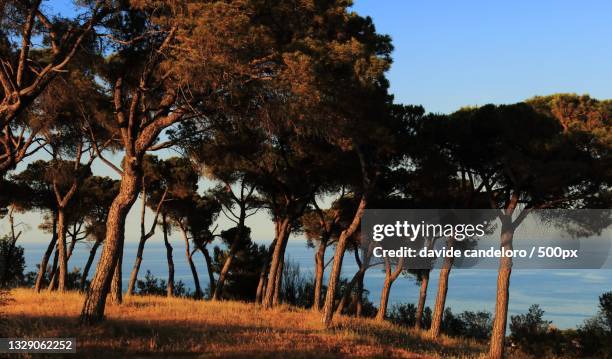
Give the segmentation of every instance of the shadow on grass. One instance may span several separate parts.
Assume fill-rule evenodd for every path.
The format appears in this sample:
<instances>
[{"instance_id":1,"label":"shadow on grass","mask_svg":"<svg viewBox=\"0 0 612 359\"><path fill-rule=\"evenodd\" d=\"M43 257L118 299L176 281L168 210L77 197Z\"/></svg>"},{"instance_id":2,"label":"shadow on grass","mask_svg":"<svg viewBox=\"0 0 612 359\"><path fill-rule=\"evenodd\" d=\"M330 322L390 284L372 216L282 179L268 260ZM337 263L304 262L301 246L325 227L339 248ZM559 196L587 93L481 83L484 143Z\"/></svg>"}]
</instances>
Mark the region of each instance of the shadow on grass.
<instances>
[{"instance_id":1,"label":"shadow on grass","mask_svg":"<svg viewBox=\"0 0 612 359\"><path fill-rule=\"evenodd\" d=\"M176 357L199 356L209 357L256 358L289 358L386 357L403 357L422 358L426 356L394 351L391 345L396 344L392 340L380 341L376 345L360 340L326 340L325 335L331 332L318 330L278 329L247 325L218 325L206 323L160 321L153 318L145 318L137 320L111 318L100 324L92 326L79 325L77 317L39 316L9 316L5 317L10 327L10 337L77 337L77 353L84 357L102 357L113 358L127 356ZM375 335L381 338L386 334L381 332ZM368 329L368 333L373 333L375 329ZM380 348L387 345L391 348Z\"/></svg>"},{"instance_id":2,"label":"shadow on grass","mask_svg":"<svg viewBox=\"0 0 612 359\"><path fill-rule=\"evenodd\" d=\"M371 341L375 341L378 345L391 345L418 353L435 353L442 357L480 357L483 352L483 345L472 340L459 338L442 338L435 340L429 338L425 332L420 332L416 330L403 328L399 330L396 328L387 328L383 325L377 325L364 320L357 325L352 325L342 322L336 324L329 330L338 332L345 331L351 331L361 338L366 338Z\"/></svg>"}]
</instances>

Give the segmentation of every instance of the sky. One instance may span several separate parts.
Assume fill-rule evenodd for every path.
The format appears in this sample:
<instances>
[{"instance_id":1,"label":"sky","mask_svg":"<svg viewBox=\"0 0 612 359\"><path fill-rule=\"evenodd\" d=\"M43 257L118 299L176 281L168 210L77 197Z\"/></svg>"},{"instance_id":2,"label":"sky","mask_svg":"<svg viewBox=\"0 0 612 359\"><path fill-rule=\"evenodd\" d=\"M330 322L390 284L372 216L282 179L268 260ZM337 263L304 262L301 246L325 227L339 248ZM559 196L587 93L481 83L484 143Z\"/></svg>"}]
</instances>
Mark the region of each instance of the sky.
<instances>
[{"instance_id":1,"label":"sky","mask_svg":"<svg viewBox=\"0 0 612 359\"><path fill-rule=\"evenodd\" d=\"M464 106L482 105L488 103L513 103L533 96L561 92L588 93L597 98L612 98L612 22L608 21L612 10L612 2L608 0L575 1L561 0L466 1L356 0L352 9L363 16L372 16L378 32L391 35L395 49L393 56L394 62L388 75L396 102L423 105L427 111L446 113L452 112ZM249 220L255 239L272 239L273 228L268 215L263 211ZM22 222L29 225L23 240L40 240L41 233L36 229L40 220L40 213L23 214ZM70 0L46 1L43 5L52 11L66 14L75 13ZM138 240L138 202L128 219L126 239ZM117 176L103 164L96 160L93 169L97 175ZM0 231L7 232L7 223L4 219L0 224ZM120 158L114 158L114 163L120 163ZM228 223L222 221L221 228Z\"/></svg>"},{"instance_id":2,"label":"sky","mask_svg":"<svg viewBox=\"0 0 612 359\"><path fill-rule=\"evenodd\" d=\"M389 74L392 90L397 102L423 105L427 111L446 113L452 112L463 106L517 102L533 96L562 92L587 93L596 98L612 98L612 20L612 2L608 0L571 1L567 0L460 1L372 0L355 0L354 10L359 14L372 16L378 32L391 35L395 49L393 55L394 63Z\"/></svg>"}]
</instances>

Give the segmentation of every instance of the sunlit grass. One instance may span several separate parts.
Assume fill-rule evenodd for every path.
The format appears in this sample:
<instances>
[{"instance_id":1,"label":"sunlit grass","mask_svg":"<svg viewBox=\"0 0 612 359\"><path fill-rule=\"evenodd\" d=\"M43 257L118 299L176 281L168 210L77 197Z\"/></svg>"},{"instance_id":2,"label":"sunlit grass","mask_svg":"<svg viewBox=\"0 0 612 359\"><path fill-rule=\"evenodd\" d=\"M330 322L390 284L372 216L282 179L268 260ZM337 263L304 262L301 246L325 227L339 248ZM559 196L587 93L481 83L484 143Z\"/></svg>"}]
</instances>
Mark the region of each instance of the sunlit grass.
<instances>
[{"instance_id":1,"label":"sunlit grass","mask_svg":"<svg viewBox=\"0 0 612 359\"><path fill-rule=\"evenodd\" d=\"M11 337L76 337L78 352L90 356L99 356L154 353L167 356L184 355L201 355L215 357L399 357L419 358L440 357L480 357L484 350L483 345L472 341L442 336L439 340L433 341L427 338L424 332L404 328L388 323L378 323L371 320L342 317L338 317L333 328L325 329L321 322L321 315L307 310L284 306L271 310L264 310L253 304L237 302L213 302L151 296L126 298L122 305L108 303L106 310L107 319L104 323L91 327L80 326L77 322L83 300L83 295L72 291L64 294L50 293L37 294L31 290L17 289L10 293L11 301L3 308Z\"/></svg>"}]
</instances>

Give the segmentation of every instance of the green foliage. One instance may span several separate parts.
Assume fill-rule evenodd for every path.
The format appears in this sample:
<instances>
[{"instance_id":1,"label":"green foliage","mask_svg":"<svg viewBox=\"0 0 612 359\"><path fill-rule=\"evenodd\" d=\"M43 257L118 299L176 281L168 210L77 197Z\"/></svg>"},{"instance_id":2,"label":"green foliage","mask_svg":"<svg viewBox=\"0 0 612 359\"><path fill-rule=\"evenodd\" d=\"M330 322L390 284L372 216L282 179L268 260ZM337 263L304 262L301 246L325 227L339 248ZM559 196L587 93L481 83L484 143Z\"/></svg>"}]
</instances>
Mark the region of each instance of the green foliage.
<instances>
[{"instance_id":1,"label":"green foliage","mask_svg":"<svg viewBox=\"0 0 612 359\"><path fill-rule=\"evenodd\" d=\"M160 279L151 274L150 270L147 270L144 280L138 280L136 285L137 287L137 293L141 295L148 295L167 296L167 283L164 279ZM191 291L185 285L185 283L180 280L174 284L174 296L179 297L189 297L193 295Z\"/></svg>"},{"instance_id":2,"label":"green foliage","mask_svg":"<svg viewBox=\"0 0 612 359\"><path fill-rule=\"evenodd\" d=\"M232 265L227 276L223 289L222 297L230 299L248 301L253 301L255 297L261 269L267 258L268 254L265 246L254 244L248 236L247 239L240 247L233 258ZM215 246L213 254L213 266L215 273L219 273L229 253L229 249L223 249L219 246Z\"/></svg>"},{"instance_id":3,"label":"green foliage","mask_svg":"<svg viewBox=\"0 0 612 359\"><path fill-rule=\"evenodd\" d=\"M23 247L16 245L11 237L7 235L0 238L0 288L11 288L19 286L24 280L24 274L25 264L24 251Z\"/></svg>"}]
</instances>

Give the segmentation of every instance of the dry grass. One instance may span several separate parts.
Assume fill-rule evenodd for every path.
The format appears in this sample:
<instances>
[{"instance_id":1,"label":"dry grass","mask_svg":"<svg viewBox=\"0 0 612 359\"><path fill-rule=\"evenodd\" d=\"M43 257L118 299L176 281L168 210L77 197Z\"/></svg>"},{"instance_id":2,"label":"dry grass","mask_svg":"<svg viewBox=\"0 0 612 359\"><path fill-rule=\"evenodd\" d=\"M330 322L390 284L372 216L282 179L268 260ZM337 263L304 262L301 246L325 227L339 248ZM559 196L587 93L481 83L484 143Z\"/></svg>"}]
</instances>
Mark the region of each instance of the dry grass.
<instances>
[{"instance_id":1,"label":"dry grass","mask_svg":"<svg viewBox=\"0 0 612 359\"><path fill-rule=\"evenodd\" d=\"M137 297L127 298L122 305L107 304L107 319L104 323L91 327L80 326L77 321L83 300L82 295L77 293L55 294L35 294L32 290L18 289L10 293L11 301L3 308L10 337L77 337L77 352L87 357L149 356L154 353L161 357L192 356L217 357L296 357L300 358L351 357L401 357L408 358L459 357L468 358L482 356L483 345L471 341L444 337L432 342L421 332L403 328L387 323L378 323L371 320L339 317L333 329L325 329L321 323L319 314L286 306L272 310L263 310L252 304L236 302L212 302L160 297Z\"/></svg>"}]
</instances>

